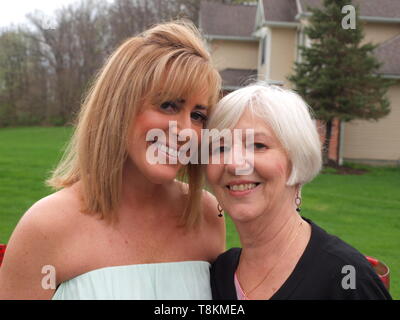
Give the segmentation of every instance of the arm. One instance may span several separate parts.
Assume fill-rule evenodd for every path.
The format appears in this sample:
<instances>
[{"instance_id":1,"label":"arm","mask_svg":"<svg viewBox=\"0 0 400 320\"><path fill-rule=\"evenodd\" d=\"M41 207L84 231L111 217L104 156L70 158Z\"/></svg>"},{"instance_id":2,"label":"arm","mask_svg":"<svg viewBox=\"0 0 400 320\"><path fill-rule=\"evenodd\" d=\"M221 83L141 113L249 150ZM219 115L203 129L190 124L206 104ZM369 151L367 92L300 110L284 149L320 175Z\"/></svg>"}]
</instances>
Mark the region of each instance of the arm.
<instances>
[{"instance_id":1,"label":"arm","mask_svg":"<svg viewBox=\"0 0 400 320\"><path fill-rule=\"evenodd\" d=\"M362 266L355 270L357 270L355 289L353 290L350 289L346 290L346 299L353 300L393 300L390 294L387 290L382 281L373 269L365 266Z\"/></svg>"},{"instance_id":2,"label":"arm","mask_svg":"<svg viewBox=\"0 0 400 320\"><path fill-rule=\"evenodd\" d=\"M7 299L49 299L54 295L55 289L44 289L42 286L42 281L46 274L42 274L42 268L47 265L57 267L55 261L56 248L57 242L54 236L56 234L55 230L51 230L51 220L48 221L50 211L49 200L44 198L29 209L20 220L9 241L2 265L0 268L0 300Z\"/></svg>"}]
</instances>

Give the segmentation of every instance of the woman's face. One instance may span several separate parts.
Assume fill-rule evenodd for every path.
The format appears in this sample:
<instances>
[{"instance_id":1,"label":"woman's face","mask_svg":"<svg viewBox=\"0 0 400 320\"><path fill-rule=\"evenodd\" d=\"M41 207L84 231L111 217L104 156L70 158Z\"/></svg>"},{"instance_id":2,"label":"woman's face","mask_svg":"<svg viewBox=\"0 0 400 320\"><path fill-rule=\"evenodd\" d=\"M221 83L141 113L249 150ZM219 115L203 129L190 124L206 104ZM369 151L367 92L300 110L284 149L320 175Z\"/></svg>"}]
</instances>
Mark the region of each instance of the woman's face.
<instances>
[{"instance_id":1,"label":"woman's face","mask_svg":"<svg viewBox=\"0 0 400 320\"><path fill-rule=\"evenodd\" d=\"M246 129L254 129L254 144L247 147L247 152L252 152L253 159L248 156L244 158L249 162L253 162L254 166L252 172L246 175L238 175L236 170L243 167L243 162L233 160L231 164L222 164L223 153L230 152L245 155L246 142L244 140L241 147L237 145L237 141L233 140L233 148L231 149L221 143L220 151L221 153L221 164L209 164L206 169L208 181L212 188L214 193L223 209L229 213L233 220L245 222L251 220L263 214L272 210L278 209L290 200L293 193L293 187L286 186L286 182L290 174L290 164L287 156L278 140L269 126L262 119L251 115L250 111L245 111L234 129L243 129L242 137L246 137L245 132ZM240 160L240 156L235 158Z\"/></svg>"},{"instance_id":2,"label":"woman's face","mask_svg":"<svg viewBox=\"0 0 400 320\"><path fill-rule=\"evenodd\" d=\"M201 92L194 94L187 98L183 99L181 98L171 101L152 102L151 99L145 100L140 112L135 119L131 127L129 135L128 154L132 164L140 172L150 181L157 184L173 181L182 165L177 157L180 147L186 143L190 139L197 140L198 145L200 145L201 131L207 119L208 100L209 96L205 93ZM164 164L154 164L149 161L147 150L151 145L155 156L159 156L166 160ZM146 141L147 134L154 129L161 130L166 139L156 138L151 141ZM184 129L190 129L197 135L184 141L178 141L177 137ZM169 131L171 122L175 120L176 126ZM171 138L169 141L169 134Z\"/></svg>"}]
</instances>

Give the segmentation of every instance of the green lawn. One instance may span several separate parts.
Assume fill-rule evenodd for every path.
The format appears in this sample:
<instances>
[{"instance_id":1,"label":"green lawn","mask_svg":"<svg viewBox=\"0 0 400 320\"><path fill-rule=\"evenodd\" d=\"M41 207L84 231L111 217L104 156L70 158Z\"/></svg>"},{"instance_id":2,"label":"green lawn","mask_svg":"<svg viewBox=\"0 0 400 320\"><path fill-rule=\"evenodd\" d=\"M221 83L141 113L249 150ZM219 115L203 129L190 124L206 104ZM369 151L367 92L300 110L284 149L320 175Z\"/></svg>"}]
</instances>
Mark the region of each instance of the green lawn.
<instances>
[{"instance_id":1,"label":"green lawn","mask_svg":"<svg viewBox=\"0 0 400 320\"><path fill-rule=\"evenodd\" d=\"M13 230L21 216L31 205L39 199L49 194L51 190L45 186L44 181L49 175L49 171L53 168L62 154L61 151L71 132L70 128L58 127L56 128L36 127L34 128L12 128L0 129L0 243L5 243L9 238Z\"/></svg>"},{"instance_id":2,"label":"green lawn","mask_svg":"<svg viewBox=\"0 0 400 320\"><path fill-rule=\"evenodd\" d=\"M391 269L391 294L396 299L400 299L400 256L398 251L400 247L400 168L381 168L363 167L369 169L368 173L360 176L350 175L322 174L303 189L303 196L302 215L311 219L327 231L338 236L365 254L376 257L388 264ZM44 180L57 162L61 155L61 151L71 133L71 129L62 127L52 128L12 128L0 129L0 243L6 243L21 216L33 203L51 192L44 184ZM228 217L227 222L227 247L240 246L233 224Z\"/></svg>"}]
</instances>

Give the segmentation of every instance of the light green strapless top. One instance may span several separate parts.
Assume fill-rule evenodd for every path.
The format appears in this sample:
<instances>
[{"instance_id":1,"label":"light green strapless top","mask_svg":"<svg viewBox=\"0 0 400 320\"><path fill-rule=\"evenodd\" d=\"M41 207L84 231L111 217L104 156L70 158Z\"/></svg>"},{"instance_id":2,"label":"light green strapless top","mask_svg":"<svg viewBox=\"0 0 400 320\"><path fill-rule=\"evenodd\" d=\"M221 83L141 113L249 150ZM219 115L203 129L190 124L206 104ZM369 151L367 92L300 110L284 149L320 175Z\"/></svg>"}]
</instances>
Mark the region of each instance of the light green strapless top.
<instances>
[{"instance_id":1,"label":"light green strapless top","mask_svg":"<svg viewBox=\"0 0 400 320\"><path fill-rule=\"evenodd\" d=\"M209 274L210 263L206 261L182 261L180 262L174 262L143 264L105 267L87 272L64 282L59 285L52 299L55 300L115 300L139 299L148 300L152 299L175 300L209 300L212 298L210 284L210 272Z\"/></svg>"}]
</instances>

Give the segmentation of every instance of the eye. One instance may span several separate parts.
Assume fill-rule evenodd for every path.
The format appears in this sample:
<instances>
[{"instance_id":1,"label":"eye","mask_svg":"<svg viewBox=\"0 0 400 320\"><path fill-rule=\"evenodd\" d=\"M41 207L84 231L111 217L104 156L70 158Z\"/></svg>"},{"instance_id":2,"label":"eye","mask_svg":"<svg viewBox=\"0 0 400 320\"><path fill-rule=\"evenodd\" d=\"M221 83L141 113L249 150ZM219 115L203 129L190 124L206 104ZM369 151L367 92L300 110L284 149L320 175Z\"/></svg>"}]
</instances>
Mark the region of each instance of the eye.
<instances>
[{"instance_id":1,"label":"eye","mask_svg":"<svg viewBox=\"0 0 400 320\"><path fill-rule=\"evenodd\" d=\"M269 147L262 143L255 143L253 144L248 145L248 149L249 148L256 151L259 150L269 149L267 148Z\"/></svg>"},{"instance_id":2,"label":"eye","mask_svg":"<svg viewBox=\"0 0 400 320\"><path fill-rule=\"evenodd\" d=\"M261 143L254 143L255 150L256 149L261 150L259 149L264 149L268 148L265 144Z\"/></svg>"},{"instance_id":3,"label":"eye","mask_svg":"<svg viewBox=\"0 0 400 320\"><path fill-rule=\"evenodd\" d=\"M195 121L197 122L204 123L208 120L208 117L204 114L200 112L196 111L197 112L192 112L191 114L191 118Z\"/></svg>"},{"instance_id":4,"label":"eye","mask_svg":"<svg viewBox=\"0 0 400 320\"><path fill-rule=\"evenodd\" d=\"M160 105L160 109L167 113L174 113L178 110L178 106L173 102L169 101L165 101L167 102L164 102Z\"/></svg>"}]
</instances>

